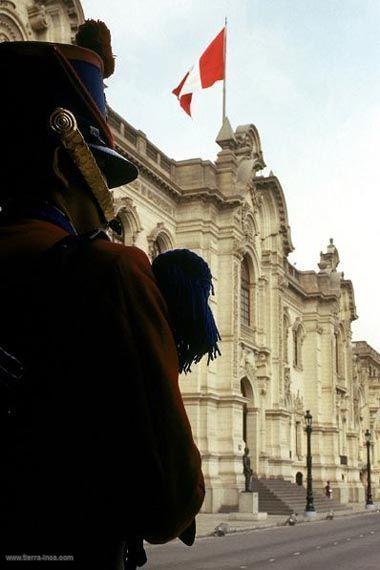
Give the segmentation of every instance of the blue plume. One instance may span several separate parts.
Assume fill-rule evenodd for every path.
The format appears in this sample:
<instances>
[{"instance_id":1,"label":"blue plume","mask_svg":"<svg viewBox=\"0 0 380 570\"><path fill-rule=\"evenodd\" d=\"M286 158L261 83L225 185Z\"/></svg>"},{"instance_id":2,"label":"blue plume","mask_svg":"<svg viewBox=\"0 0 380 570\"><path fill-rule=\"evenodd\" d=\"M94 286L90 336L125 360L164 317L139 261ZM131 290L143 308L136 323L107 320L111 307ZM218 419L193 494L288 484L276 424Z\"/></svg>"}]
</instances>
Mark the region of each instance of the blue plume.
<instances>
[{"instance_id":1,"label":"blue plume","mask_svg":"<svg viewBox=\"0 0 380 570\"><path fill-rule=\"evenodd\" d=\"M157 256L152 263L152 269L168 307L179 359L179 372L189 373L193 363L198 363L204 355L208 354L207 364L221 354L217 343L221 339L212 312L208 304L210 292L214 293L212 282L212 276L208 265L201 257L187 249L174 249Z\"/></svg>"}]
</instances>

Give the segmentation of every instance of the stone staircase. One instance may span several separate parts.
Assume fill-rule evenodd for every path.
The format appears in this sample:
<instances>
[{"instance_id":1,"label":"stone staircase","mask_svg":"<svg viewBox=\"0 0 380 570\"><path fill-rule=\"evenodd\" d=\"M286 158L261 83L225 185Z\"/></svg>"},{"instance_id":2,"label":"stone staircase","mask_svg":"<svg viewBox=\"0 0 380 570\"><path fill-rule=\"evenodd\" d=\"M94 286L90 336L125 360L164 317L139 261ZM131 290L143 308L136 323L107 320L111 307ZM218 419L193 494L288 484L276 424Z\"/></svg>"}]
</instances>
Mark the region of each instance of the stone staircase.
<instances>
[{"instance_id":1,"label":"stone staircase","mask_svg":"<svg viewBox=\"0 0 380 570\"><path fill-rule=\"evenodd\" d=\"M305 487L290 482L280 478L253 478L252 483L252 491L258 493L259 499L259 511L279 515L287 515L293 512L300 514L304 513L306 502L306 491ZM347 506L341 504L333 499L329 499L323 495L320 491L313 491L315 511L319 512L323 512L347 510Z\"/></svg>"}]
</instances>

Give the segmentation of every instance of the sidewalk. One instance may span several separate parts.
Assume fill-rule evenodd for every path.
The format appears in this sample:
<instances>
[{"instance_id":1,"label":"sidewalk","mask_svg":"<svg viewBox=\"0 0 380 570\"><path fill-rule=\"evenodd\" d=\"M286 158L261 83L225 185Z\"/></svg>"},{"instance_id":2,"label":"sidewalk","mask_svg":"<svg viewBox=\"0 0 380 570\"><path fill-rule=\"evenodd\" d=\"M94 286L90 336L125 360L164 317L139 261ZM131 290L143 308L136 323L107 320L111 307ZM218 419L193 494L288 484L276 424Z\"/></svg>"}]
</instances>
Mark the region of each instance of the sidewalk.
<instances>
[{"instance_id":1,"label":"sidewalk","mask_svg":"<svg viewBox=\"0 0 380 570\"><path fill-rule=\"evenodd\" d=\"M256 521L239 520L237 513L232 513L238 520L229 520L229 513L206 514L202 513L197 516L197 537L205 537L214 535L215 530L218 525L223 525L222 530L227 534L252 530L256 530L276 527L285 525L288 518L286 515L268 515L266 520ZM339 511L333 514L335 518L352 515L357 515L371 512L376 513L376 511L367 511L364 504L353 503L348 505L346 510ZM325 520L328 513L317 513L314 521ZM311 522L300 515L297 518L297 524Z\"/></svg>"}]
</instances>

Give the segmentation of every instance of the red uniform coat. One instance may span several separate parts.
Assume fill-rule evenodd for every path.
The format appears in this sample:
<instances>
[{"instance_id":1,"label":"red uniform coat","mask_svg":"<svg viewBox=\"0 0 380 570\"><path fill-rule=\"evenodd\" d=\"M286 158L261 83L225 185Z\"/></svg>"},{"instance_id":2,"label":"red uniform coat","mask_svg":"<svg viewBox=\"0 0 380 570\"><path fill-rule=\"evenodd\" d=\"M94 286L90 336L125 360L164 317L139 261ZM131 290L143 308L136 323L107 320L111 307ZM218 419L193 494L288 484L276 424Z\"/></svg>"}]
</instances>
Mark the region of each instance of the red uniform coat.
<instances>
[{"instance_id":1,"label":"red uniform coat","mask_svg":"<svg viewBox=\"0 0 380 570\"><path fill-rule=\"evenodd\" d=\"M0 227L0 344L22 360L26 368L25 382L27 395L24 407L2 427L0 485L0 525L7 528L8 540L34 540L37 545L40 537L55 536L57 548L89 529L104 529L123 538L129 534L139 533L150 542L161 543L176 537L188 527L201 507L205 494L199 453L194 443L178 385L178 366L176 350L168 323L165 303L156 284L148 259L141 250L99 240L80 246L69 256L64 266L58 269L47 260L44 252L68 234L48 221L22 220L16 224Z\"/></svg>"}]
</instances>

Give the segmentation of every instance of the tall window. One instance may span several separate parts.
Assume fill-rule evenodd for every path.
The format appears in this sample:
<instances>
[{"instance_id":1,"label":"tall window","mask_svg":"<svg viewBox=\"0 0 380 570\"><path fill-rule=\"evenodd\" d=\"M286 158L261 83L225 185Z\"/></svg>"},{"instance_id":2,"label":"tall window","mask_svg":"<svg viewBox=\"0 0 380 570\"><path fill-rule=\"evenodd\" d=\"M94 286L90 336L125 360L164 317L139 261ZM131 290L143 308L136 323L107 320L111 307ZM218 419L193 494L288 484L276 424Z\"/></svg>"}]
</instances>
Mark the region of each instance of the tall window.
<instances>
[{"instance_id":1,"label":"tall window","mask_svg":"<svg viewBox=\"0 0 380 570\"><path fill-rule=\"evenodd\" d=\"M242 396L250 400L251 406L253 403L253 394L252 387L250 383L247 378L243 378L240 383ZM243 427L242 425L243 440L248 447L248 407L246 402L243 405Z\"/></svg>"},{"instance_id":2,"label":"tall window","mask_svg":"<svg viewBox=\"0 0 380 570\"><path fill-rule=\"evenodd\" d=\"M304 335L303 329L301 324L299 324L293 328L293 363L294 367L298 368L302 368L302 346Z\"/></svg>"},{"instance_id":3,"label":"tall window","mask_svg":"<svg viewBox=\"0 0 380 570\"><path fill-rule=\"evenodd\" d=\"M248 262L247 258L245 257L242 262L241 267L241 320L242 324L249 326L251 323L251 317L250 294L250 278Z\"/></svg>"},{"instance_id":4,"label":"tall window","mask_svg":"<svg viewBox=\"0 0 380 570\"><path fill-rule=\"evenodd\" d=\"M295 439L296 455L297 459L300 459L302 454L301 449L301 425L300 421L296 421L295 424Z\"/></svg>"},{"instance_id":5,"label":"tall window","mask_svg":"<svg viewBox=\"0 0 380 570\"><path fill-rule=\"evenodd\" d=\"M339 374L340 370L340 357L339 350L340 352L339 341L339 336L337 332L335 334L335 369L337 374Z\"/></svg>"},{"instance_id":6,"label":"tall window","mask_svg":"<svg viewBox=\"0 0 380 570\"><path fill-rule=\"evenodd\" d=\"M298 339L298 334L297 330L293 330L293 362L295 367L299 366L299 358Z\"/></svg>"},{"instance_id":7,"label":"tall window","mask_svg":"<svg viewBox=\"0 0 380 570\"><path fill-rule=\"evenodd\" d=\"M338 329L335 333L335 365L336 373L338 376L342 376L344 372L343 355L343 342L342 333L340 329Z\"/></svg>"},{"instance_id":8,"label":"tall window","mask_svg":"<svg viewBox=\"0 0 380 570\"><path fill-rule=\"evenodd\" d=\"M287 315L285 314L283 318L283 354L284 362L288 364L288 344L289 330L288 332L289 326L289 320Z\"/></svg>"}]
</instances>

